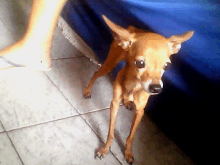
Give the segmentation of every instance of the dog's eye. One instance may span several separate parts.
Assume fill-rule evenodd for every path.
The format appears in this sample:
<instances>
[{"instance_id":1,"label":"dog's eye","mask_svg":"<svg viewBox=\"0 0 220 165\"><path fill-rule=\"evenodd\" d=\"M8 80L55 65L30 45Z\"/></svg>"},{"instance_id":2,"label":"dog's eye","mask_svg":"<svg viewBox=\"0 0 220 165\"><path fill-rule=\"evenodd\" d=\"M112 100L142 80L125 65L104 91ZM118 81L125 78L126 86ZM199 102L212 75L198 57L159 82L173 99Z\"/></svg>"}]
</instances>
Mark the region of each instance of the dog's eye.
<instances>
[{"instance_id":1,"label":"dog's eye","mask_svg":"<svg viewBox=\"0 0 220 165\"><path fill-rule=\"evenodd\" d=\"M144 68L145 66L145 62L142 60L138 61L140 60L134 62L134 63L137 68Z\"/></svg>"},{"instance_id":2,"label":"dog's eye","mask_svg":"<svg viewBox=\"0 0 220 165\"><path fill-rule=\"evenodd\" d=\"M164 70L168 70L170 67L171 64L172 63L169 62L165 63L165 64L163 68Z\"/></svg>"}]
</instances>

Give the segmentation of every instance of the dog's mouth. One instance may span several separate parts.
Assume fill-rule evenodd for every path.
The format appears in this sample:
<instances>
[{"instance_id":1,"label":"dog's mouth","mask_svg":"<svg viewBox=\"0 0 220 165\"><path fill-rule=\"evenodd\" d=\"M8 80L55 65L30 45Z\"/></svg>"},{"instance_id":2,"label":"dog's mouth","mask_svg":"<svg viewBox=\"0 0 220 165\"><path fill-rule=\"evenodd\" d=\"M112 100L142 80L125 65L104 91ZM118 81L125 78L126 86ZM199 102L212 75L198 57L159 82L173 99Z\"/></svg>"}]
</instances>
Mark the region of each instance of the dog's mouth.
<instances>
[{"instance_id":1,"label":"dog's mouth","mask_svg":"<svg viewBox=\"0 0 220 165\"><path fill-rule=\"evenodd\" d=\"M161 93L163 86L162 80L161 82L160 80L160 84L158 84L152 83L152 80L148 80L148 81L142 84L142 86L146 92L150 94L151 95L156 95L160 93Z\"/></svg>"}]
</instances>

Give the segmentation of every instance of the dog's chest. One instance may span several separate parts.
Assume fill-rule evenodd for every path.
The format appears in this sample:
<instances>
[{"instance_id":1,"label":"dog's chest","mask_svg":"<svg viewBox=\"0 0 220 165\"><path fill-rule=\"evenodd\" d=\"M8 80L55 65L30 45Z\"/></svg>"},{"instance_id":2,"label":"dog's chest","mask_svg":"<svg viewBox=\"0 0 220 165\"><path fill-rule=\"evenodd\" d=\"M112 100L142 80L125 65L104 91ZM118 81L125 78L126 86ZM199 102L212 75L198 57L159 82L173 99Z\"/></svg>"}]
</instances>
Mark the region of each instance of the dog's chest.
<instances>
[{"instance_id":1,"label":"dog's chest","mask_svg":"<svg viewBox=\"0 0 220 165\"><path fill-rule=\"evenodd\" d=\"M123 89L124 87L124 92L131 94L142 89L143 89L141 82L137 75L134 73L133 69L130 69L128 62L125 67L124 66L122 73L123 71L122 78L121 76L122 83Z\"/></svg>"},{"instance_id":2,"label":"dog's chest","mask_svg":"<svg viewBox=\"0 0 220 165\"><path fill-rule=\"evenodd\" d=\"M133 93L142 89L142 86L140 82L138 81L131 80L127 80L126 82L125 80L124 86L125 90L129 93Z\"/></svg>"}]
</instances>

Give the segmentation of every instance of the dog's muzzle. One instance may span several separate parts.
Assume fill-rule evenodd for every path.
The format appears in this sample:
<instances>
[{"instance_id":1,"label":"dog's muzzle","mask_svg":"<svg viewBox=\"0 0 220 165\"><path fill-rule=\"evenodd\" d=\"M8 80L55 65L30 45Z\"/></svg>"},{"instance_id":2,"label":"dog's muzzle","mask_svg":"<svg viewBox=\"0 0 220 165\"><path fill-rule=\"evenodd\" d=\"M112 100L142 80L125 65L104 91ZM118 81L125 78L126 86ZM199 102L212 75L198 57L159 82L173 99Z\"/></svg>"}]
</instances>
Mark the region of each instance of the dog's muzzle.
<instances>
[{"instance_id":1,"label":"dog's muzzle","mask_svg":"<svg viewBox=\"0 0 220 165\"><path fill-rule=\"evenodd\" d=\"M146 92L152 95L155 95L161 93L163 86L163 84L161 80L160 84L158 84L152 83L152 80L151 80L147 81L147 82L143 84L143 88L144 88Z\"/></svg>"},{"instance_id":2,"label":"dog's muzzle","mask_svg":"<svg viewBox=\"0 0 220 165\"><path fill-rule=\"evenodd\" d=\"M162 86L159 84L150 84L149 87L149 91L153 94L159 94L162 90Z\"/></svg>"}]
</instances>

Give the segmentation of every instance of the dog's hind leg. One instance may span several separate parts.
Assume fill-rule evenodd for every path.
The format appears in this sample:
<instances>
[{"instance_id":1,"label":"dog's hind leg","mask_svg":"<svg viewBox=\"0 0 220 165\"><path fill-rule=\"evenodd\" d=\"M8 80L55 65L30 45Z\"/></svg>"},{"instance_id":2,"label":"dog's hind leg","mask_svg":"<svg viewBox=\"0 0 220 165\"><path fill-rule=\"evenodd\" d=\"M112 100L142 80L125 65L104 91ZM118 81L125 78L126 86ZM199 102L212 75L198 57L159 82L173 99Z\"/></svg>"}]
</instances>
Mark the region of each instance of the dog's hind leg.
<instances>
[{"instance_id":1,"label":"dog's hind leg","mask_svg":"<svg viewBox=\"0 0 220 165\"><path fill-rule=\"evenodd\" d=\"M116 42L113 42L112 44L107 58L103 65L102 65L98 71L96 71L90 80L89 84L88 85L84 90L84 98L89 99L87 98L91 98L91 90L94 83L96 79L102 76L104 76L108 74L120 61L124 59L124 55L123 50L120 46L118 46Z\"/></svg>"}]
</instances>

